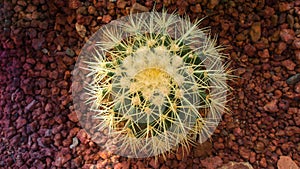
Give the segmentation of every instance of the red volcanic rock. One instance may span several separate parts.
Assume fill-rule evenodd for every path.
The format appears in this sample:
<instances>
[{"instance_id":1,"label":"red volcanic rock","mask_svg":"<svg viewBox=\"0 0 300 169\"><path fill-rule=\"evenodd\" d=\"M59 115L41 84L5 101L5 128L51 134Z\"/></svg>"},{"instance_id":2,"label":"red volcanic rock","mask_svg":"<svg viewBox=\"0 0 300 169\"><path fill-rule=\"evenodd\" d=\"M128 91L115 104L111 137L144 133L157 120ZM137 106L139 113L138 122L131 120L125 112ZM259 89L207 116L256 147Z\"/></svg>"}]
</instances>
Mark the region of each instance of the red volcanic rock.
<instances>
[{"instance_id":1,"label":"red volcanic rock","mask_svg":"<svg viewBox=\"0 0 300 169\"><path fill-rule=\"evenodd\" d=\"M62 152L58 152L57 154L56 152L54 165L58 167L62 167L66 162L70 160L72 156L69 154L65 154L67 155L62 154Z\"/></svg>"},{"instance_id":2,"label":"red volcanic rock","mask_svg":"<svg viewBox=\"0 0 300 169\"><path fill-rule=\"evenodd\" d=\"M260 158L262 159L259 161L260 166L266 168L268 164L267 163L266 158L262 157L264 158Z\"/></svg>"},{"instance_id":3,"label":"red volcanic rock","mask_svg":"<svg viewBox=\"0 0 300 169\"><path fill-rule=\"evenodd\" d=\"M16 122L16 129L20 129L22 127L27 123L27 120L21 117L19 117Z\"/></svg>"},{"instance_id":4,"label":"red volcanic rock","mask_svg":"<svg viewBox=\"0 0 300 169\"><path fill-rule=\"evenodd\" d=\"M222 166L223 162L221 158L217 156L213 157L206 158L202 160L201 159L201 164L207 169L215 169L221 166Z\"/></svg>"},{"instance_id":5,"label":"red volcanic rock","mask_svg":"<svg viewBox=\"0 0 300 169\"><path fill-rule=\"evenodd\" d=\"M238 75L236 76L239 76L245 73L246 71L246 69L244 68L239 68L234 72Z\"/></svg>"},{"instance_id":6,"label":"red volcanic rock","mask_svg":"<svg viewBox=\"0 0 300 169\"><path fill-rule=\"evenodd\" d=\"M38 137L37 142L39 146L44 148L50 145L51 141L51 139L49 138L41 137L43 138L39 138Z\"/></svg>"},{"instance_id":7,"label":"red volcanic rock","mask_svg":"<svg viewBox=\"0 0 300 169\"><path fill-rule=\"evenodd\" d=\"M268 6L267 5L264 11L264 16L265 18L269 18L275 14L275 12L274 8L272 8Z\"/></svg>"},{"instance_id":8,"label":"red volcanic rock","mask_svg":"<svg viewBox=\"0 0 300 169\"><path fill-rule=\"evenodd\" d=\"M280 156L280 158L277 163L277 165L278 169L299 169L299 168L295 162L288 156Z\"/></svg>"},{"instance_id":9,"label":"red volcanic rock","mask_svg":"<svg viewBox=\"0 0 300 169\"><path fill-rule=\"evenodd\" d=\"M149 9L146 7L138 3L134 3L131 8L131 12L133 13L142 12L149 12Z\"/></svg>"},{"instance_id":10,"label":"red volcanic rock","mask_svg":"<svg viewBox=\"0 0 300 169\"><path fill-rule=\"evenodd\" d=\"M33 164L32 165L38 168L46 168L45 164L41 161L37 159L33 162Z\"/></svg>"},{"instance_id":11,"label":"red volcanic rock","mask_svg":"<svg viewBox=\"0 0 300 169\"><path fill-rule=\"evenodd\" d=\"M45 65L42 63L38 62L35 66L34 68L35 70L39 70L40 71L45 69Z\"/></svg>"},{"instance_id":12,"label":"red volcanic rock","mask_svg":"<svg viewBox=\"0 0 300 169\"><path fill-rule=\"evenodd\" d=\"M119 163L118 162L115 166L114 164L114 169L129 169L130 167L130 162L128 161L123 161ZM159 167L157 167L155 168L154 166L155 169Z\"/></svg>"},{"instance_id":13,"label":"red volcanic rock","mask_svg":"<svg viewBox=\"0 0 300 169\"><path fill-rule=\"evenodd\" d=\"M117 7L121 9L124 9L126 6L128 2L124 0L118 0L117 3Z\"/></svg>"},{"instance_id":14,"label":"red volcanic rock","mask_svg":"<svg viewBox=\"0 0 300 169\"><path fill-rule=\"evenodd\" d=\"M53 87L52 89L51 87L51 91L52 95L58 95L60 91L61 90L57 87Z\"/></svg>"},{"instance_id":15,"label":"red volcanic rock","mask_svg":"<svg viewBox=\"0 0 300 169\"><path fill-rule=\"evenodd\" d=\"M295 84L294 91L298 93L300 93L300 82L299 82Z\"/></svg>"},{"instance_id":16,"label":"red volcanic rock","mask_svg":"<svg viewBox=\"0 0 300 169\"><path fill-rule=\"evenodd\" d=\"M57 83L57 87L61 88L62 89L66 89L68 86L68 82L63 80L64 81L61 81Z\"/></svg>"},{"instance_id":17,"label":"red volcanic rock","mask_svg":"<svg viewBox=\"0 0 300 169\"><path fill-rule=\"evenodd\" d=\"M275 49L275 53L279 55L285 50L286 50L287 47L286 43L282 42L279 42L277 48Z\"/></svg>"},{"instance_id":18,"label":"red volcanic rock","mask_svg":"<svg viewBox=\"0 0 300 169\"><path fill-rule=\"evenodd\" d=\"M81 129L77 134L76 136L82 144L87 144L89 141L89 137L85 130L83 129Z\"/></svg>"},{"instance_id":19,"label":"red volcanic rock","mask_svg":"<svg viewBox=\"0 0 300 169\"><path fill-rule=\"evenodd\" d=\"M104 15L102 19L102 22L105 23L109 23L112 19L113 18L109 15Z\"/></svg>"},{"instance_id":20,"label":"red volcanic rock","mask_svg":"<svg viewBox=\"0 0 300 169\"><path fill-rule=\"evenodd\" d=\"M250 44L248 44L244 46L244 50L247 55L250 56L254 56L256 52L256 48Z\"/></svg>"},{"instance_id":21,"label":"red volcanic rock","mask_svg":"<svg viewBox=\"0 0 300 169\"><path fill-rule=\"evenodd\" d=\"M26 12L32 13L33 12L37 9L37 7L33 5L29 4L26 9Z\"/></svg>"},{"instance_id":22,"label":"red volcanic rock","mask_svg":"<svg viewBox=\"0 0 300 169\"><path fill-rule=\"evenodd\" d=\"M155 169L158 169L160 165L161 164L157 161L154 161L156 160L152 158L149 163L149 165Z\"/></svg>"},{"instance_id":23,"label":"red volcanic rock","mask_svg":"<svg viewBox=\"0 0 300 169\"><path fill-rule=\"evenodd\" d=\"M252 152L250 150L244 147L241 147L239 150L239 154L244 158L248 160L250 156L250 152Z\"/></svg>"},{"instance_id":24,"label":"red volcanic rock","mask_svg":"<svg viewBox=\"0 0 300 169\"><path fill-rule=\"evenodd\" d=\"M209 9L213 9L214 8L219 4L220 0L209 0L211 1L207 1L209 2L207 6Z\"/></svg>"},{"instance_id":25,"label":"red volcanic rock","mask_svg":"<svg viewBox=\"0 0 300 169\"><path fill-rule=\"evenodd\" d=\"M21 138L22 137L18 134L16 135L10 139L10 143L13 145L17 145L20 144Z\"/></svg>"},{"instance_id":26,"label":"red volcanic rock","mask_svg":"<svg viewBox=\"0 0 300 169\"><path fill-rule=\"evenodd\" d=\"M26 1L22 0L19 0L18 2L17 0L17 4L22 6L24 7L28 6L27 5Z\"/></svg>"},{"instance_id":27,"label":"red volcanic rock","mask_svg":"<svg viewBox=\"0 0 300 169\"><path fill-rule=\"evenodd\" d=\"M52 111L52 107L53 108L51 103L47 103L45 107L45 111L48 112Z\"/></svg>"},{"instance_id":28,"label":"red volcanic rock","mask_svg":"<svg viewBox=\"0 0 300 169\"><path fill-rule=\"evenodd\" d=\"M283 41L289 44L292 43L295 37L295 34L293 30L289 29L284 29L280 31L280 36Z\"/></svg>"},{"instance_id":29,"label":"red volcanic rock","mask_svg":"<svg viewBox=\"0 0 300 169\"><path fill-rule=\"evenodd\" d=\"M44 78L39 78L37 81L37 85L38 85L40 89L42 89L47 87L47 80Z\"/></svg>"},{"instance_id":30,"label":"red volcanic rock","mask_svg":"<svg viewBox=\"0 0 300 169\"><path fill-rule=\"evenodd\" d=\"M63 46L65 42L65 40L63 36L58 36L54 39L54 43L57 45Z\"/></svg>"},{"instance_id":31,"label":"red volcanic rock","mask_svg":"<svg viewBox=\"0 0 300 169\"><path fill-rule=\"evenodd\" d=\"M300 127L293 126L289 126L285 128L285 132L287 136L291 136L295 135L300 134Z\"/></svg>"},{"instance_id":32,"label":"red volcanic rock","mask_svg":"<svg viewBox=\"0 0 300 169\"><path fill-rule=\"evenodd\" d=\"M41 37L42 38L33 39L32 42L32 47L36 50L37 50L41 49L43 42L44 44L45 38Z\"/></svg>"},{"instance_id":33,"label":"red volcanic rock","mask_svg":"<svg viewBox=\"0 0 300 169\"><path fill-rule=\"evenodd\" d=\"M68 113L68 118L73 122L78 122L79 121L77 115L75 111L72 111L69 115Z\"/></svg>"},{"instance_id":34,"label":"red volcanic rock","mask_svg":"<svg viewBox=\"0 0 300 169\"><path fill-rule=\"evenodd\" d=\"M17 134L16 129L13 127L9 127L7 130L6 135L5 136L10 139L11 138Z\"/></svg>"},{"instance_id":35,"label":"red volcanic rock","mask_svg":"<svg viewBox=\"0 0 300 169\"><path fill-rule=\"evenodd\" d=\"M79 0L69 0L69 1L68 5L70 9L76 9L82 6L82 2Z\"/></svg>"},{"instance_id":36,"label":"red volcanic rock","mask_svg":"<svg viewBox=\"0 0 300 169\"><path fill-rule=\"evenodd\" d=\"M282 63L282 65L288 69L289 70L294 70L294 69L296 66L296 64L292 61L289 59L288 60L284 60Z\"/></svg>"},{"instance_id":37,"label":"red volcanic rock","mask_svg":"<svg viewBox=\"0 0 300 169\"><path fill-rule=\"evenodd\" d=\"M293 3L284 2L280 2L282 3L279 3L279 10L280 12L284 12L289 10L294 7Z\"/></svg>"},{"instance_id":38,"label":"red volcanic rock","mask_svg":"<svg viewBox=\"0 0 300 169\"><path fill-rule=\"evenodd\" d=\"M197 157L206 157L212 154L212 143L208 141L207 141L203 143L198 145L193 149L194 153L194 156Z\"/></svg>"},{"instance_id":39,"label":"red volcanic rock","mask_svg":"<svg viewBox=\"0 0 300 169\"><path fill-rule=\"evenodd\" d=\"M260 39L261 35L261 23L259 22L254 22L252 26L249 33L252 41L255 42L256 42Z\"/></svg>"},{"instance_id":40,"label":"red volcanic rock","mask_svg":"<svg viewBox=\"0 0 300 169\"><path fill-rule=\"evenodd\" d=\"M70 57L66 56L63 57L63 62L68 66L75 64L74 63L74 59ZM71 53L70 55L72 55Z\"/></svg>"},{"instance_id":41,"label":"red volcanic rock","mask_svg":"<svg viewBox=\"0 0 300 169\"><path fill-rule=\"evenodd\" d=\"M49 78L54 79L52 80L56 80L58 77L58 71L54 71L49 73Z\"/></svg>"},{"instance_id":42,"label":"red volcanic rock","mask_svg":"<svg viewBox=\"0 0 300 169\"><path fill-rule=\"evenodd\" d=\"M265 144L263 142L259 141L255 144L255 148L254 148L257 153L260 153L265 150Z\"/></svg>"},{"instance_id":43,"label":"red volcanic rock","mask_svg":"<svg viewBox=\"0 0 300 169\"><path fill-rule=\"evenodd\" d=\"M55 134L54 139L54 145L58 147L61 146L62 143L61 142L62 137L60 133L56 133L58 134Z\"/></svg>"},{"instance_id":44,"label":"red volcanic rock","mask_svg":"<svg viewBox=\"0 0 300 169\"><path fill-rule=\"evenodd\" d=\"M265 59L270 57L268 49L264 49L263 51L259 51L258 54L261 58Z\"/></svg>"},{"instance_id":45,"label":"red volcanic rock","mask_svg":"<svg viewBox=\"0 0 300 169\"><path fill-rule=\"evenodd\" d=\"M292 46L297 49L300 49L300 38L298 38L294 40Z\"/></svg>"},{"instance_id":46,"label":"red volcanic rock","mask_svg":"<svg viewBox=\"0 0 300 169\"><path fill-rule=\"evenodd\" d=\"M255 152L251 152L250 155L249 159L250 163L255 163L256 161L256 153Z\"/></svg>"},{"instance_id":47,"label":"red volcanic rock","mask_svg":"<svg viewBox=\"0 0 300 169\"><path fill-rule=\"evenodd\" d=\"M295 50L295 56L296 62L297 60L300 64L300 50Z\"/></svg>"},{"instance_id":48,"label":"red volcanic rock","mask_svg":"<svg viewBox=\"0 0 300 169\"><path fill-rule=\"evenodd\" d=\"M80 128L76 127L75 127L71 129L69 133L69 137L73 137L77 135L77 134L80 130Z\"/></svg>"},{"instance_id":49,"label":"red volcanic rock","mask_svg":"<svg viewBox=\"0 0 300 169\"><path fill-rule=\"evenodd\" d=\"M263 107L265 111L267 111L273 113L278 111L279 110L277 105L278 101L279 100L273 100L268 103Z\"/></svg>"},{"instance_id":50,"label":"red volcanic rock","mask_svg":"<svg viewBox=\"0 0 300 169\"><path fill-rule=\"evenodd\" d=\"M36 60L32 58L28 58L27 57L26 62L32 64L30 65L34 65L36 62Z\"/></svg>"},{"instance_id":51,"label":"red volcanic rock","mask_svg":"<svg viewBox=\"0 0 300 169\"><path fill-rule=\"evenodd\" d=\"M73 148L77 146L76 144L79 143L77 142L79 141L75 139L77 139L76 136L74 140L78 141L76 142L78 143L73 144L75 145L70 145L74 142L73 141L71 137L69 137L65 139L65 141L64 139L62 143L64 147L68 147Z\"/></svg>"},{"instance_id":52,"label":"red volcanic rock","mask_svg":"<svg viewBox=\"0 0 300 169\"><path fill-rule=\"evenodd\" d=\"M226 164L225 164L219 168L217 169L253 169L253 167L247 162L230 162Z\"/></svg>"},{"instance_id":53,"label":"red volcanic rock","mask_svg":"<svg viewBox=\"0 0 300 169\"><path fill-rule=\"evenodd\" d=\"M234 127L233 134L236 136L242 136L243 134L243 132L241 128L240 127L236 127L235 129Z\"/></svg>"},{"instance_id":54,"label":"red volcanic rock","mask_svg":"<svg viewBox=\"0 0 300 169\"><path fill-rule=\"evenodd\" d=\"M191 11L195 12L193 13L198 13L202 12L202 9L200 4L195 4L197 5L193 6L190 7Z\"/></svg>"},{"instance_id":55,"label":"red volcanic rock","mask_svg":"<svg viewBox=\"0 0 300 169\"><path fill-rule=\"evenodd\" d=\"M219 142L215 142L214 144L214 148L217 149L224 149L225 147L225 145L223 143Z\"/></svg>"},{"instance_id":56,"label":"red volcanic rock","mask_svg":"<svg viewBox=\"0 0 300 169\"><path fill-rule=\"evenodd\" d=\"M290 142L286 142L281 145L281 150L285 152L289 152L291 149L292 143Z\"/></svg>"},{"instance_id":57,"label":"red volcanic rock","mask_svg":"<svg viewBox=\"0 0 300 169\"><path fill-rule=\"evenodd\" d=\"M143 162L139 161L136 163L137 168L145 168L145 164Z\"/></svg>"}]
</instances>

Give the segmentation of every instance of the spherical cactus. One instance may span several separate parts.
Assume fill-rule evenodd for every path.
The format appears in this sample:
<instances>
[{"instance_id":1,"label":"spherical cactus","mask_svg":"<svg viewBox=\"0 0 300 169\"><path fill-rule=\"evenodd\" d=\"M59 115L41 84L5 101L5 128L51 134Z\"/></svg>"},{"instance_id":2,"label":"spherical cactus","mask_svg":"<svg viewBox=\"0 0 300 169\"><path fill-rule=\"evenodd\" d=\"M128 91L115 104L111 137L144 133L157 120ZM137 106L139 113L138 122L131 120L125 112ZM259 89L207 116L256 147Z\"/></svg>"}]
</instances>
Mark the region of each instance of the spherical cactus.
<instances>
[{"instance_id":1,"label":"spherical cactus","mask_svg":"<svg viewBox=\"0 0 300 169\"><path fill-rule=\"evenodd\" d=\"M198 142L202 143L211 135L218 124L224 111L228 89L226 81L227 75L227 65L223 65L223 56L220 52L221 48L215 47L216 39L211 39L208 29L198 29L200 21L191 24L188 17L183 19L174 14L148 12L149 13L132 14L112 22L104 26L91 37L83 49L79 57L73 75L76 82L83 84L83 90L78 91L78 87L73 89L74 101L82 107L83 100L85 109L78 111L83 126L90 126L86 130L91 134L100 133L101 137L95 140L109 150L120 155L130 157L144 157L155 156L169 152L181 145L187 149L191 143ZM105 141L98 140L104 137ZM92 120L88 117L92 115Z\"/></svg>"}]
</instances>

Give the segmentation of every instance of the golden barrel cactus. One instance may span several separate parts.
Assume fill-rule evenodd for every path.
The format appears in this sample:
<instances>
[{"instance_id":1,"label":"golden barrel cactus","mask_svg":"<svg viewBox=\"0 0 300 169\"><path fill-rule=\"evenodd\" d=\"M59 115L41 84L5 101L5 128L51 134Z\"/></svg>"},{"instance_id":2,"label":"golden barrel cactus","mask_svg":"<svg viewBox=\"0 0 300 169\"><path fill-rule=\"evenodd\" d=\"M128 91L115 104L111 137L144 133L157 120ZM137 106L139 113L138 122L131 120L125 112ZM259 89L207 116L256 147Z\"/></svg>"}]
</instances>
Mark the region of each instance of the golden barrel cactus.
<instances>
[{"instance_id":1,"label":"golden barrel cactus","mask_svg":"<svg viewBox=\"0 0 300 169\"><path fill-rule=\"evenodd\" d=\"M74 101L81 105L84 101L85 112L78 111L83 126L89 126L88 131L93 139L94 133L100 133L101 137L94 137L95 141L117 154L129 157L145 157L163 155L175 149L180 145L187 149L190 144L197 141L202 143L210 136L218 124L225 109L226 98L228 90L226 79L228 77L227 66L223 64L223 56L220 52L221 48L216 46L216 39L212 39L207 29L198 29L200 20L192 23L187 18L181 18L174 14L168 14L164 12L150 12L134 14L121 18L101 27L89 40L84 47L78 59L73 75L74 79L83 85L83 90L73 89ZM105 137L105 141L98 141Z\"/></svg>"}]
</instances>

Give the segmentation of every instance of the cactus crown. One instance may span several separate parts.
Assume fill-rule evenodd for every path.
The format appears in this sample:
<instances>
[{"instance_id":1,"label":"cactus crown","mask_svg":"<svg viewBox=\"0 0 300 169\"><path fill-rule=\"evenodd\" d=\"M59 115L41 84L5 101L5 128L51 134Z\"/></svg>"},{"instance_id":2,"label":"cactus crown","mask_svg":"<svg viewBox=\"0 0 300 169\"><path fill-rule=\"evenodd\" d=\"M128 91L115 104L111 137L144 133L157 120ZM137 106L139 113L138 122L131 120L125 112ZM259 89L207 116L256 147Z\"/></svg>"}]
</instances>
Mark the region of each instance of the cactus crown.
<instances>
[{"instance_id":1,"label":"cactus crown","mask_svg":"<svg viewBox=\"0 0 300 169\"><path fill-rule=\"evenodd\" d=\"M85 48L93 48L87 53L82 52L80 59L84 66L79 67L88 72L87 76L90 77L85 86L87 97L86 104L90 106L90 111L95 112L93 117L100 121L95 125L98 131L106 133L110 140L105 143L109 150L114 149L114 152L124 156L133 157L141 157L154 156L168 152L180 144L185 148L197 140L202 143L210 136L220 120L225 106L228 87L226 83L227 71L221 60L223 56L219 52L221 47L215 47L215 39L211 39L208 30L198 29L199 21L193 24L189 22L188 18L183 19L173 14L151 12L131 15L113 22L101 28L91 39Z\"/></svg>"}]
</instances>

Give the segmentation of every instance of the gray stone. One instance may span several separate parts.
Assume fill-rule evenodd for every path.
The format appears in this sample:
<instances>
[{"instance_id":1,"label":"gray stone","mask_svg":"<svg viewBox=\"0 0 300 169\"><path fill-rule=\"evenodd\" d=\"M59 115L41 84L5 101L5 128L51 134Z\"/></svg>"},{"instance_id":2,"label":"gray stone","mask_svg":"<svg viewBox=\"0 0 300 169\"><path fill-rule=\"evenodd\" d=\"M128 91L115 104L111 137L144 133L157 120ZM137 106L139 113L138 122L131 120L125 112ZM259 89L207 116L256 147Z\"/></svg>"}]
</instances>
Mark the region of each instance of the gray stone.
<instances>
[{"instance_id":1,"label":"gray stone","mask_svg":"<svg viewBox=\"0 0 300 169\"><path fill-rule=\"evenodd\" d=\"M287 84L292 85L293 85L300 81L300 73L298 73L290 77L286 80Z\"/></svg>"}]
</instances>

